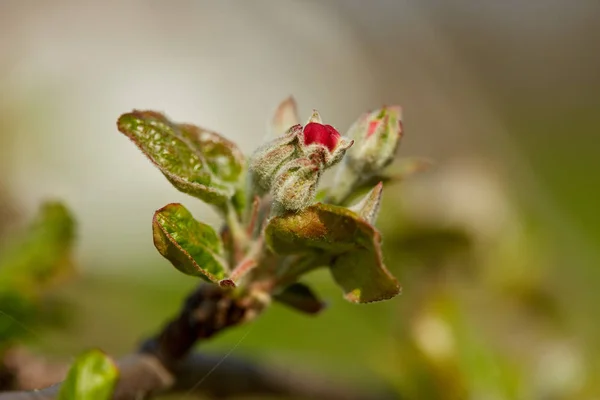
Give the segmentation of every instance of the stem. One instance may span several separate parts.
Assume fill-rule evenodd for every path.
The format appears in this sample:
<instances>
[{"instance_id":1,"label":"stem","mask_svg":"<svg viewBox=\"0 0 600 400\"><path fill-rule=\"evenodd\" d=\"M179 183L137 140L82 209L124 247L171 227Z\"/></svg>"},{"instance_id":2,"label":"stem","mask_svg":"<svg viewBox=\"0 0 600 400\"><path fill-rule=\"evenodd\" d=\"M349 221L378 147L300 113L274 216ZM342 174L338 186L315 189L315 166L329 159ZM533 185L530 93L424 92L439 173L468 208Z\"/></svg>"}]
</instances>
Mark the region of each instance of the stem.
<instances>
[{"instance_id":1,"label":"stem","mask_svg":"<svg viewBox=\"0 0 600 400\"><path fill-rule=\"evenodd\" d=\"M259 217L260 199L258 196L255 196L252 202L251 208L246 231L249 236L253 236L255 228L256 228L258 217Z\"/></svg>"},{"instance_id":2,"label":"stem","mask_svg":"<svg viewBox=\"0 0 600 400\"><path fill-rule=\"evenodd\" d=\"M360 176L351 170L344 164L338 169L338 170L329 193L325 199L326 203L338 205L343 205L348 199L357 186L360 181Z\"/></svg>"},{"instance_id":3,"label":"stem","mask_svg":"<svg viewBox=\"0 0 600 400\"><path fill-rule=\"evenodd\" d=\"M239 280L239 278L243 277L246 273L258 265L255 259L250 258L246 258L235 267L231 274L229 279L235 282Z\"/></svg>"},{"instance_id":4,"label":"stem","mask_svg":"<svg viewBox=\"0 0 600 400\"><path fill-rule=\"evenodd\" d=\"M244 277L247 273L259 265L264 255L264 235L260 235L252 244L246 253L243 259L239 262L230 275L230 279L236 283L239 279Z\"/></svg>"},{"instance_id":5,"label":"stem","mask_svg":"<svg viewBox=\"0 0 600 400\"><path fill-rule=\"evenodd\" d=\"M229 228L229 230L232 236L233 244L234 259L238 262L243 257L243 253L248 246L249 242L249 236L244 228L243 228L238 216L232 204L228 202L227 207L227 211L225 215L226 222Z\"/></svg>"}]
</instances>

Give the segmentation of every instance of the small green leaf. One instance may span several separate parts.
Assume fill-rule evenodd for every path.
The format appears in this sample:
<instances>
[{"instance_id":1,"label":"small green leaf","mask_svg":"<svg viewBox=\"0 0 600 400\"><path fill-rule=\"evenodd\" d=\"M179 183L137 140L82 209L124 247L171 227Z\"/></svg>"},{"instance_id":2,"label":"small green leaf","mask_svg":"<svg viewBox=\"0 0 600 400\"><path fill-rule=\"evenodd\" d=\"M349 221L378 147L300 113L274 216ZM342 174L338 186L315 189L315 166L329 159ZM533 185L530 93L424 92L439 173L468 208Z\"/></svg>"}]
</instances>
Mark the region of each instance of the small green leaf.
<instances>
[{"instance_id":1,"label":"small green leaf","mask_svg":"<svg viewBox=\"0 0 600 400\"><path fill-rule=\"evenodd\" d=\"M285 288L282 292L273 295L273 299L297 310L309 314L316 314L322 311L327 305L319 299L308 286L301 283L295 283Z\"/></svg>"},{"instance_id":2,"label":"small green leaf","mask_svg":"<svg viewBox=\"0 0 600 400\"><path fill-rule=\"evenodd\" d=\"M298 213L288 213L272 218L266 229L266 241L271 250L279 254L287 254L317 251L332 256L331 269L334 279L343 289L349 301L361 303L386 300L400 293L400 287L397 281L389 272L383 263L381 253L381 238L379 232L364 219L354 212L343 207L318 203Z\"/></svg>"},{"instance_id":3,"label":"small green leaf","mask_svg":"<svg viewBox=\"0 0 600 400\"><path fill-rule=\"evenodd\" d=\"M356 303L366 303L391 299L400 293L401 289L396 279L383 265L380 247L378 246L373 249L360 249L337 256L330 269L333 277L336 282L344 291L346 300Z\"/></svg>"},{"instance_id":4,"label":"small green leaf","mask_svg":"<svg viewBox=\"0 0 600 400\"><path fill-rule=\"evenodd\" d=\"M244 157L235 144L225 139L216 133L188 124L173 123L160 113L149 111L135 111L121 115L117 123L118 129L133 141L140 149L161 171L165 176L178 190L199 198L208 203L222 207L236 192L244 167Z\"/></svg>"},{"instance_id":5,"label":"small green leaf","mask_svg":"<svg viewBox=\"0 0 600 400\"><path fill-rule=\"evenodd\" d=\"M194 219L190 212L182 204L170 204L155 212L153 220L153 234L155 246L163 257L167 258L178 270L186 274L200 277L208 281L217 283L225 277L227 269L226 264L222 257L223 253L223 248L221 240L213 228Z\"/></svg>"},{"instance_id":6,"label":"small green leaf","mask_svg":"<svg viewBox=\"0 0 600 400\"><path fill-rule=\"evenodd\" d=\"M371 224L373 224L375 221L379 212L383 187L383 183L379 182L362 200L350 208L351 210L355 212L361 217Z\"/></svg>"},{"instance_id":7,"label":"small green leaf","mask_svg":"<svg viewBox=\"0 0 600 400\"><path fill-rule=\"evenodd\" d=\"M115 364L103 353L97 350L91 350L79 356L71 367L69 371L66 379L62 385L58 396L58 400L108 400L112 398L113 393L118 377L119 372Z\"/></svg>"}]
</instances>

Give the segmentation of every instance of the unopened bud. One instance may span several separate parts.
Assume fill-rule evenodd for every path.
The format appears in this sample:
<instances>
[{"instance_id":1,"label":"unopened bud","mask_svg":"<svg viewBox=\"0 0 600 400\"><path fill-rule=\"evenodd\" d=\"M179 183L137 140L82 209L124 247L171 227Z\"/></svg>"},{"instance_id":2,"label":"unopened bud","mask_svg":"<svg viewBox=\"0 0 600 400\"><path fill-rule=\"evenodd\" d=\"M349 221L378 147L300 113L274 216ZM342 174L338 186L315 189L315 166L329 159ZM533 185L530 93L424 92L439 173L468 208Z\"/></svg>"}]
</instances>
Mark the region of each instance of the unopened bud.
<instances>
[{"instance_id":1,"label":"unopened bud","mask_svg":"<svg viewBox=\"0 0 600 400\"><path fill-rule=\"evenodd\" d=\"M321 172L319 165L306 158L301 158L288 163L281 169L274 182L272 192L276 209L297 211L307 207L313 203Z\"/></svg>"},{"instance_id":2,"label":"unopened bud","mask_svg":"<svg viewBox=\"0 0 600 400\"><path fill-rule=\"evenodd\" d=\"M353 124L348 133L347 136L356 142L352 149L347 152L346 163L350 169L360 175L366 175L378 172L392 162L395 156L396 151L403 133L401 118L402 118L402 112L400 106L387 106L377 110L364 114Z\"/></svg>"},{"instance_id":3,"label":"unopened bud","mask_svg":"<svg viewBox=\"0 0 600 400\"><path fill-rule=\"evenodd\" d=\"M313 109L313 113L304 127L302 131L302 138L301 143L304 153L308 155L315 152L321 153L324 169L331 167L341 160L348 149L353 145L354 141L343 138L337 130L330 125L321 124L321 117L317 111Z\"/></svg>"},{"instance_id":4,"label":"unopened bud","mask_svg":"<svg viewBox=\"0 0 600 400\"><path fill-rule=\"evenodd\" d=\"M341 160L353 141L343 138L336 129L329 125L322 124L321 118L318 112L314 110L306 125L294 125L283 135L278 137L258 149L251 157L249 163L250 176L255 187L255 193L261 195L271 191L276 201L283 207L290 210L298 210L309 205L313 201L317 183L321 173Z\"/></svg>"},{"instance_id":5,"label":"unopened bud","mask_svg":"<svg viewBox=\"0 0 600 400\"><path fill-rule=\"evenodd\" d=\"M298 135L302 128L299 124L290 128L286 134L278 137L257 149L250 159L249 164L249 169L253 183L258 194L262 195L270 190L274 179L278 172L286 163L291 161L297 157L297 149Z\"/></svg>"}]
</instances>

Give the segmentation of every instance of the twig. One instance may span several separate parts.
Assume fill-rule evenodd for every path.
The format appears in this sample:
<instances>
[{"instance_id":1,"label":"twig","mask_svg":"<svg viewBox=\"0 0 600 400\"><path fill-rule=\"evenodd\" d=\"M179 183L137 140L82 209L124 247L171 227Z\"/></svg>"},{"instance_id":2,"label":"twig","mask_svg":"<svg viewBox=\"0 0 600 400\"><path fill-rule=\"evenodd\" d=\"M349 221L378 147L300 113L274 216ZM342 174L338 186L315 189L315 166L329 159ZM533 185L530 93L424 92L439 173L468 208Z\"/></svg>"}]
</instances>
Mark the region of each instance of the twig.
<instances>
[{"instance_id":1,"label":"twig","mask_svg":"<svg viewBox=\"0 0 600 400\"><path fill-rule=\"evenodd\" d=\"M208 338L226 328L252 319L262 311L262 304L249 297L234 300L229 292L213 285L201 285L186 301L179 315L165 326L157 336L146 341L140 348L139 352L125 357L118 361L120 376L114 396L114 400L136 400L149 398L157 394L179 392L187 393L193 388L195 393L211 396L220 399L243 395L276 395L297 398L332 400L371 400L394 399L390 394L372 393L367 395L318 378L311 374L299 374L279 368L268 367L233 358L223 360L223 356L194 354L188 355L197 340ZM33 389L30 385L44 384L62 379L66 372L66 365L49 364L30 356L20 358L20 362L13 360L13 364L0 366L0 370L11 375L12 389ZM44 400L55 399L61 386L57 384L37 391L16 391L0 394L0 400ZM32 377L30 368L36 364L54 367L37 369L42 376ZM214 368L217 363L221 363L218 368ZM51 378L45 374L53 374Z\"/></svg>"}]
</instances>

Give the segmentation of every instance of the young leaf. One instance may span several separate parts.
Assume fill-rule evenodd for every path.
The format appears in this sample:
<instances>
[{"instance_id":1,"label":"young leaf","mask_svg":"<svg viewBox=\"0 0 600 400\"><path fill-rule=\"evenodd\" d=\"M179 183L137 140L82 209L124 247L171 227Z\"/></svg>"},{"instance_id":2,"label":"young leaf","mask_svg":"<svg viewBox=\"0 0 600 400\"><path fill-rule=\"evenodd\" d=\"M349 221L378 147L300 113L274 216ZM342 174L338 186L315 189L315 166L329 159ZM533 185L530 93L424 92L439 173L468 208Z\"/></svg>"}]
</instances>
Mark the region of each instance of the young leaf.
<instances>
[{"instance_id":1,"label":"young leaf","mask_svg":"<svg viewBox=\"0 0 600 400\"><path fill-rule=\"evenodd\" d=\"M294 283L287 287L281 292L273 296L273 299L297 310L309 314L316 314L322 311L327 305L319 299L308 286L301 283Z\"/></svg>"},{"instance_id":2,"label":"young leaf","mask_svg":"<svg viewBox=\"0 0 600 400\"><path fill-rule=\"evenodd\" d=\"M118 377L118 370L114 363L104 354L100 351L96 350L91 350L79 356L71 367L58 395L58 400L108 400L112 398L113 393Z\"/></svg>"},{"instance_id":3,"label":"young leaf","mask_svg":"<svg viewBox=\"0 0 600 400\"><path fill-rule=\"evenodd\" d=\"M401 289L396 279L383 265L380 247L377 246L373 249L360 249L343 254L337 257L330 268L333 277L336 282L344 291L346 300L356 303L366 303L390 299L399 294Z\"/></svg>"},{"instance_id":4,"label":"young leaf","mask_svg":"<svg viewBox=\"0 0 600 400\"><path fill-rule=\"evenodd\" d=\"M223 247L220 238L213 228L194 219L190 212L182 204L170 204L155 212L153 220L153 231L154 243L160 254L169 260L175 268L186 274L200 277L208 281L217 283L225 277L227 269L226 264L222 257Z\"/></svg>"},{"instance_id":5,"label":"young leaf","mask_svg":"<svg viewBox=\"0 0 600 400\"><path fill-rule=\"evenodd\" d=\"M349 301L360 303L370 302L388 299L400 293L400 287L397 281L389 272L383 263L381 253L381 237L374 227L356 213L343 207L318 203L298 213L288 213L271 219L266 229L267 244L273 252L280 254L300 253L318 250L333 257L331 268L334 279L344 290Z\"/></svg>"},{"instance_id":6,"label":"young leaf","mask_svg":"<svg viewBox=\"0 0 600 400\"><path fill-rule=\"evenodd\" d=\"M273 252L280 254L288 254L301 253L316 249L323 250L332 254L340 254L361 247L370 246L375 231L373 227L354 212L346 208L327 204L317 203L298 213L290 212L271 218L266 229L266 242Z\"/></svg>"},{"instance_id":7,"label":"young leaf","mask_svg":"<svg viewBox=\"0 0 600 400\"><path fill-rule=\"evenodd\" d=\"M244 157L235 144L212 132L193 125L173 123L160 113L149 111L135 111L121 115L117 124L119 130L133 141L142 152L156 165L165 176L178 190L199 198L208 203L221 206L235 194L244 166Z\"/></svg>"},{"instance_id":8,"label":"young leaf","mask_svg":"<svg viewBox=\"0 0 600 400\"><path fill-rule=\"evenodd\" d=\"M381 181L358 203L349 209L355 212L364 219L371 224L373 224L377 217L380 207L383 185Z\"/></svg>"}]
</instances>

